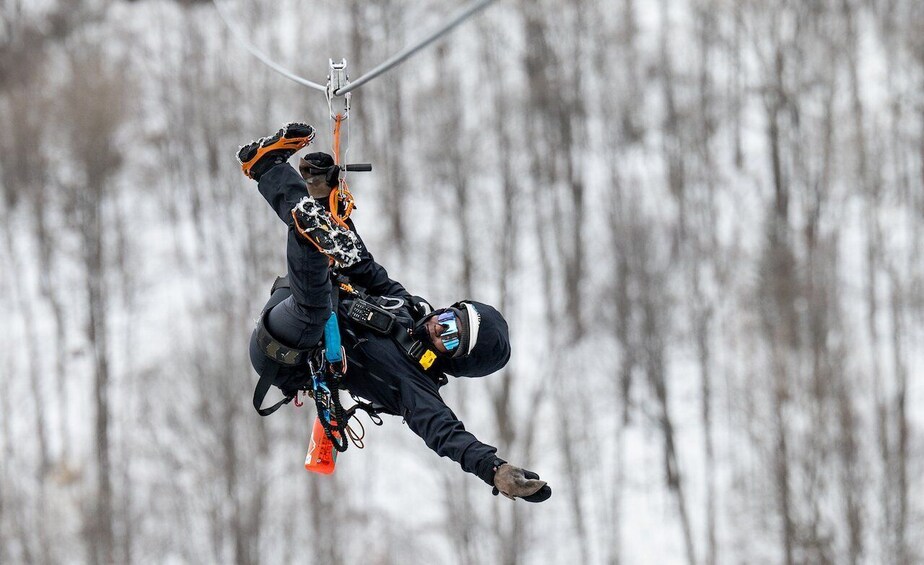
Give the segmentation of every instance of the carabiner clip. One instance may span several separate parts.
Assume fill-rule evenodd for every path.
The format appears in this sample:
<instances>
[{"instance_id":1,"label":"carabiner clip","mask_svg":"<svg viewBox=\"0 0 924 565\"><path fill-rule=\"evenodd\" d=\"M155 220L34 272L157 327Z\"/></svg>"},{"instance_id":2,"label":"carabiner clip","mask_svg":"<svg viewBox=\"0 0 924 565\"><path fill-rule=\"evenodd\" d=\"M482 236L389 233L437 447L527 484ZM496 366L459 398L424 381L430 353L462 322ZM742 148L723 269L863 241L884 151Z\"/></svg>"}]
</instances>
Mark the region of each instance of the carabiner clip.
<instances>
[{"instance_id":1,"label":"carabiner clip","mask_svg":"<svg viewBox=\"0 0 924 565\"><path fill-rule=\"evenodd\" d=\"M338 114L344 119L348 119L351 106L351 93L342 94L343 102L343 108L342 112L335 112L333 100L339 90L349 85L349 79L346 69L347 63L345 59L341 59L340 63L334 63L333 59L329 59L329 68L328 81L326 89L326 93L329 109L330 118L334 120Z\"/></svg>"}]
</instances>

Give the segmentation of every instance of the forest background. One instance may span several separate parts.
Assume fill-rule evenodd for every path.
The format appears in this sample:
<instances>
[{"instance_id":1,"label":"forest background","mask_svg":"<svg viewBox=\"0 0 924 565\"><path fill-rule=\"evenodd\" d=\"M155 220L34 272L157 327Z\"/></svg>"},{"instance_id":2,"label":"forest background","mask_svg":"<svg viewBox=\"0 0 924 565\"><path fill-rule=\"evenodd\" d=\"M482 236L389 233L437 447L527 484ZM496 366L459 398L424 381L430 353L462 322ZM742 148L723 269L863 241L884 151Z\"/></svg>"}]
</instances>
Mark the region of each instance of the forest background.
<instances>
[{"instance_id":1,"label":"forest background","mask_svg":"<svg viewBox=\"0 0 924 565\"><path fill-rule=\"evenodd\" d=\"M332 477L311 476L301 467L314 410L289 406L265 420L249 406L254 382L245 344L274 277L284 271L283 228L234 161L236 148L295 119L330 128L324 96L286 80L253 59L223 25L211 2L162 0L0 1L0 563L627 563L920 563L924 558L924 143L924 4L918 0L501 0L434 47L355 92L348 160L374 162L374 173L352 175L357 222L371 250L394 278L438 305L469 296L497 305L510 322L514 355L507 368L489 378L451 382L444 395L472 431L510 460L540 472L555 491L545 504L511 503L430 451L394 417L367 429L366 448L343 454ZM458 7L447 1L218 0L256 45L304 77L323 82L329 58L345 57L355 78L441 22Z\"/></svg>"}]
</instances>

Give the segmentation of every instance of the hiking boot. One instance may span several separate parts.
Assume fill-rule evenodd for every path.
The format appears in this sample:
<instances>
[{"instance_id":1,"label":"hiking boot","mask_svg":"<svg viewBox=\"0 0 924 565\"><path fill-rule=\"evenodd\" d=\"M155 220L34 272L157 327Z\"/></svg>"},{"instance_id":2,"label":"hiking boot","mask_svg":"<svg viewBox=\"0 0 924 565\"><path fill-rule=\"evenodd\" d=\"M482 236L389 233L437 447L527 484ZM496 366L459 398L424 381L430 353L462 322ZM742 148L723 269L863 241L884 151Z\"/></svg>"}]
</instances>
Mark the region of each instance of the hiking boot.
<instances>
[{"instance_id":1,"label":"hiking boot","mask_svg":"<svg viewBox=\"0 0 924 565\"><path fill-rule=\"evenodd\" d=\"M252 142L240 148L237 156L245 175L257 181L264 173L277 164L285 162L296 152L307 145L313 140L315 132L311 125L300 123L289 123L274 134Z\"/></svg>"},{"instance_id":2,"label":"hiking boot","mask_svg":"<svg viewBox=\"0 0 924 565\"><path fill-rule=\"evenodd\" d=\"M551 495L551 489L545 481L541 481L538 474L503 462L495 471L493 495L500 493L513 500L520 498L529 502L541 502L547 500Z\"/></svg>"},{"instance_id":3,"label":"hiking boot","mask_svg":"<svg viewBox=\"0 0 924 565\"><path fill-rule=\"evenodd\" d=\"M297 233L305 239L311 242L320 251L334 260L341 267L348 267L360 261L360 243L355 233L335 222L326 209L311 196L306 196L293 208L292 212Z\"/></svg>"}]
</instances>

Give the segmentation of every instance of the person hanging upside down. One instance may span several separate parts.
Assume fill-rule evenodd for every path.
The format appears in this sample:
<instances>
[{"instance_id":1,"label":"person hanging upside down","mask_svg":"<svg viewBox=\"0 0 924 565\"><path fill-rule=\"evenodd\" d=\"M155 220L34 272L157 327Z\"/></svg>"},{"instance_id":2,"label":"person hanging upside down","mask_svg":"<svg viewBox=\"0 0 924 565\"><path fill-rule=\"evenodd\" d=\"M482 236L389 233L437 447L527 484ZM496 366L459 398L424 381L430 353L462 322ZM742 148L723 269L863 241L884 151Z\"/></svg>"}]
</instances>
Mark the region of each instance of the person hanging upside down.
<instances>
[{"instance_id":1,"label":"person hanging upside down","mask_svg":"<svg viewBox=\"0 0 924 565\"><path fill-rule=\"evenodd\" d=\"M257 189L288 228L286 250L288 274L277 281L250 340L250 359L262 382L271 382L290 398L309 374L308 360L322 342L325 325L335 307L347 361L344 385L352 394L370 401L385 413L399 416L438 455L448 457L504 495L539 503L551 497L551 488L535 473L512 465L497 456L495 447L482 442L469 432L440 396L439 388L447 382L446 375L457 377L481 377L496 372L509 361L510 351L507 323L495 307L467 299L437 310L389 277L386 269L376 262L357 233L352 220L346 220L346 228L333 219L329 212L331 188L338 186L339 170L328 153L311 153L299 160L299 172L287 163L289 158L312 141L315 129L305 123L290 123L274 134L242 146L237 155L245 174L259 183ZM360 308L370 303L391 313L394 323L389 328L358 323ZM267 384L261 394L255 394L255 407L264 415L278 407L260 409ZM350 293L331 294L339 288L356 290Z\"/></svg>"}]
</instances>

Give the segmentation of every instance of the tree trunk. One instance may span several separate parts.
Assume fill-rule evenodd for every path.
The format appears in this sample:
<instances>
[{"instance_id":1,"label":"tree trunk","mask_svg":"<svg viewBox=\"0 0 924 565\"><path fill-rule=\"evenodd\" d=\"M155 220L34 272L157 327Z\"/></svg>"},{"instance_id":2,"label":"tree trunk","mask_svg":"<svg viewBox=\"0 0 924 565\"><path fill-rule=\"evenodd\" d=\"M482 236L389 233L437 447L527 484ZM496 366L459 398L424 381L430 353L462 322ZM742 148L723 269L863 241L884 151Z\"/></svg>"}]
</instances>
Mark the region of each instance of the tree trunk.
<instances>
[{"instance_id":1,"label":"tree trunk","mask_svg":"<svg viewBox=\"0 0 924 565\"><path fill-rule=\"evenodd\" d=\"M789 187L783 171L782 146L780 120L787 96L783 81L784 57L781 45L777 43L775 47L766 103L768 126L768 142L774 197L769 220L768 264L765 273L769 302L765 311L766 336L771 352L771 365L774 375L773 393L774 455L774 476L782 537L783 553L787 565L795 564L796 528L792 505L790 454L787 426L787 407L790 394L790 358L798 349L798 318L794 309L796 294L796 267L790 240L789 207Z\"/></svg>"},{"instance_id":2,"label":"tree trunk","mask_svg":"<svg viewBox=\"0 0 924 565\"><path fill-rule=\"evenodd\" d=\"M664 323L662 319L666 314L662 309L666 307L663 303L663 294L666 290L659 278L662 275L649 272L643 275L646 289L641 307L642 311L647 375L658 405L658 425L663 437L663 459L666 485L675 497L687 560L690 565L695 565L697 561L690 519L684 492L684 484L676 448L675 433L669 402L667 384L667 369L665 365L665 346Z\"/></svg>"},{"instance_id":3,"label":"tree trunk","mask_svg":"<svg viewBox=\"0 0 924 565\"><path fill-rule=\"evenodd\" d=\"M85 275L85 288L88 298L88 312L87 337L92 349L94 376L94 405L96 409L94 424L96 467L96 497L91 520L91 561L100 564L112 563L114 559L113 548L113 519L109 421L110 417L109 396L110 383L106 288L104 283L102 207L101 193L84 196L83 203L83 240Z\"/></svg>"},{"instance_id":4,"label":"tree trunk","mask_svg":"<svg viewBox=\"0 0 924 565\"><path fill-rule=\"evenodd\" d=\"M907 405L908 373L904 358L903 338L905 331L903 320L904 316L904 304L902 287L895 272L890 272L892 292L891 305L893 363L895 368L896 388L893 410L896 439L894 457L895 491L894 495L897 507L895 511L895 562L900 565L909 565L914 561L907 537L907 532L909 517L909 486L908 477L910 430Z\"/></svg>"}]
</instances>

